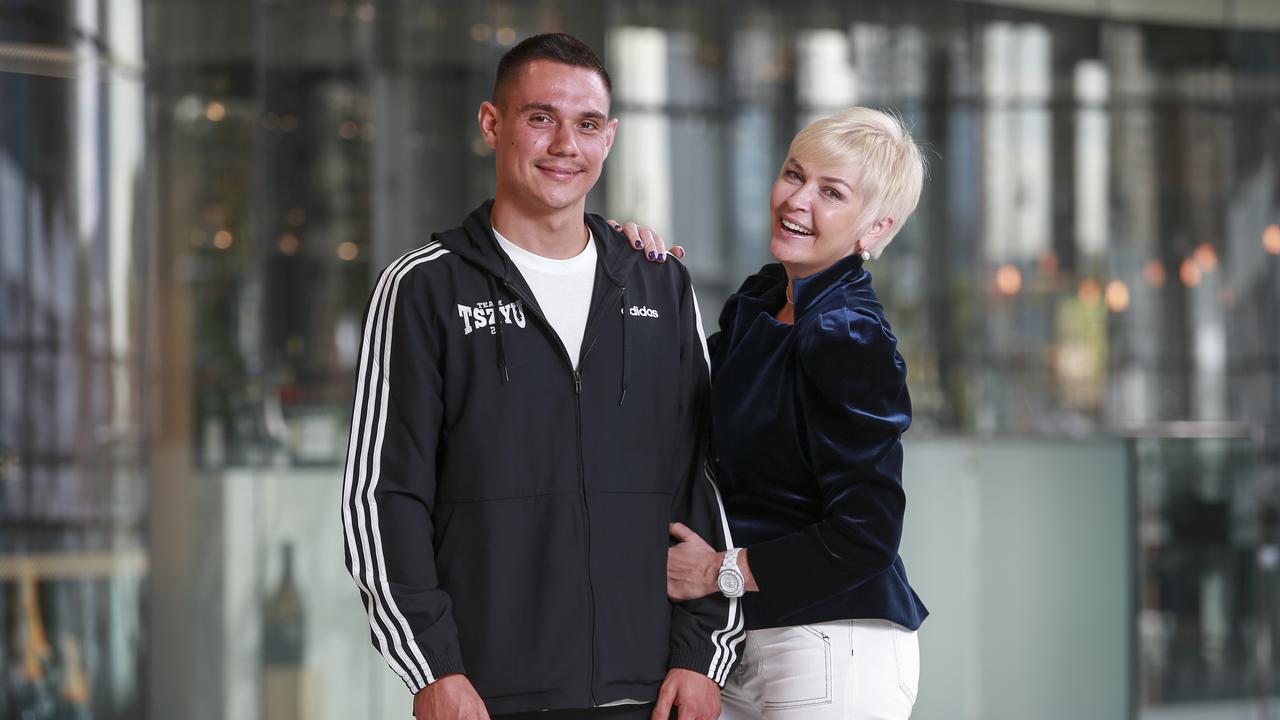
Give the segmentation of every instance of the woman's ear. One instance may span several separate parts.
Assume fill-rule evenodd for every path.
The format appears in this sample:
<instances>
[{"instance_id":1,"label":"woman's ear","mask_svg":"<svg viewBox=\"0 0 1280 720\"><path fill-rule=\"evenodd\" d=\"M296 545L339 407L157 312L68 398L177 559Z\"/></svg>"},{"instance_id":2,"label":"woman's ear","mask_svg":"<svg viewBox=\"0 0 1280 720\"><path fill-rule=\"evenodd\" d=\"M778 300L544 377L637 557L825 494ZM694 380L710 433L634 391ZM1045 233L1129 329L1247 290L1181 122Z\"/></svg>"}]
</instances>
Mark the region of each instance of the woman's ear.
<instances>
[{"instance_id":1,"label":"woman's ear","mask_svg":"<svg viewBox=\"0 0 1280 720\"><path fill-rule=\"evenodd\" d=\"M882 217L875 222L867 231L858 242L856 246L856 251L865 251L871 253L873 256L877 254L876 250L882 243L895 223L892 217Z\"/></svg>"}]
</instances>

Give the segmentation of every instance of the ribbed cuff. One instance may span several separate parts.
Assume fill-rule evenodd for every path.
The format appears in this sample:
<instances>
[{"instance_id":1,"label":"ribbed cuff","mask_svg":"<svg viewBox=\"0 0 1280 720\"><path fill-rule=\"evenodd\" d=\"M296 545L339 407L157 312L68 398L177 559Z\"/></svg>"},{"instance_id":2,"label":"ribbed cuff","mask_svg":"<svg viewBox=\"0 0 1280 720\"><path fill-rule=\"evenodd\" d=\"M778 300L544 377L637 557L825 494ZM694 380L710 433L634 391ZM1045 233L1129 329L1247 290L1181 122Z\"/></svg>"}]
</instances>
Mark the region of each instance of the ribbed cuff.
<instances>
[{"instance_id":1,"label":"ribbed cuff","mask_svg":"<svg viewBox=\"0 0 1280 720\"><path fill-rule=\"evenodd\" d=\"M723 687L724 683L719 681L711 674L712 654L689 648L672 648L668 664L668 669L685 669L705 675L716 682L718 686Z\"/></svg>"},{"instance_id":2,"label":"ribbed cuff","mask_svg":"<svg viewBox=\"0 0 1280 720\"><path fill-rule=\"evenodd\" d=\"M429 684L446 675L458 673L465 674L465 670L460 652L455 646L438 652L426 652L425 657L427 662L426 667L417 667L417 678L412 674L404 679L411 692L415 694Z\"/></svg>"}]
</instances>

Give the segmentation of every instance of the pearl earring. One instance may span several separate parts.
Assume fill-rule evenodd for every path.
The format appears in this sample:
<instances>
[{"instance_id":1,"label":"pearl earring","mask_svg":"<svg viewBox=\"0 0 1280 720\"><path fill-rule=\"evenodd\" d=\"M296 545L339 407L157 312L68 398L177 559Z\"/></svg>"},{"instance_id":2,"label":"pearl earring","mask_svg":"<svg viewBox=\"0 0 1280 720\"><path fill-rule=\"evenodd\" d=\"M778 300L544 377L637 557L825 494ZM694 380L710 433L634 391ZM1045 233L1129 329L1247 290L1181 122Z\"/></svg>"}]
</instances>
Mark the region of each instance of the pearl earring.
<instances>
[{"instance_id":1,"label":"pearl earring","mask_svg":"<svg viewBox=\"0 0 1280 720\"><path fill-rule=\"evenodd\" d=\"M859 255L862 261L866 262L870 260L871 256L870 252L864 249L865 250L860 251Z\"/></svg>"}]
</instances>

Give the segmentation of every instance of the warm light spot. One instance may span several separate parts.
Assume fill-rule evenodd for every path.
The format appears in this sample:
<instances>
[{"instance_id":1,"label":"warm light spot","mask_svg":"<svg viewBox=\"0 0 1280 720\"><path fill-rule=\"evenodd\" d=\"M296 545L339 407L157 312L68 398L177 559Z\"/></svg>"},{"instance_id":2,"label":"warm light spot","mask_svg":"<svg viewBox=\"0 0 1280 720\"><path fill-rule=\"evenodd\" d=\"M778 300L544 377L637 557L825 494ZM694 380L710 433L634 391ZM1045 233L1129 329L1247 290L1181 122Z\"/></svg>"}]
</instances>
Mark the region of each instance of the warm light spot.
<instances>
[{"instance_id":1,"label":"warm light spot","mask_svg":"<svg viewBox=\"0 0 1280 720\"><path fill-rule=\"evenodd\" d=\"M1091 278L1086 278L1080 284L1078 288L1078 296L1081 301L1087 304L1094 304L1099 301L1101 294L1101 289L1098 282Z\"/></svg>"},{"instance_id":2,"label":"warm light spot","mask_svg":"<svg viewBox=\"0 0 1280 720\"><path fill-rule=\"evenodd\" d=\"M1263 233L1262 242L1264 249L1269 253L1275 255L1280 255L1280 224L1271 224L1266 227Z\"/></svg>"},{"instance_id":3,"label":"warm light spot","mask_svg":"<svg viewBox=\"0 0 1280 720\"><path fill-rule=\"evenodd\" d=\"M1218 263L1217 253L1209 243L1201 243L1195 250L1192 256L1197 266L1202 270L1206 272L1214 270Z\"/></svg>"},{"instance_id":4,"label":"warm light spot","mask_svg":"<svg viewBox=\"0 0 1280 720\"><path fill-rule=\"evenodd\" d=\"M472 143L472 151L476 156L483 157L487 156L491 151L491 149L485 141L483 137L476 137Z\"/></svg>"},{"instance_id":5,"label":"warm light spot","mask_svg":"<svg viewBox=\"0 0 1280 720\"><path fill-rule=\"evenodd\" d=\"M1047 251L1040 256L1037 262L1039 271L1042 275L1049 276L1055 275L1059 269L1059 260L1056 254L1051 251Z\"/></svg>"},{"instance_id":6,"label":"warm light spot","mask_svg":"<svg viewBox=\"0 0 1280 720\"><path fill-rule=\"evenodd\" d=\"M371 3L367 2L360 5L356 11L356 15L359 20L366 23L371 22L376 16L376 7Z\"/></svg>"},{"instance_id":7,"label":"warm light spot","mask_svg":"<svg viewBox=\"0 0 1280 720\"><path fill-rule=\"evenodd\" d=\"M498 29L495 35L495 37L498 43L504 46L510 46L515 42L516 34L514 28L505 26Z\"/></svg>"},{"instance_id":8,"label":"warm light spot","mask_svg":"<svg viewBox=\"0 0 1280 720\"><path fill-rule=\"evenodd\" d=\"M205 109L205 115L208 120L212 122L219 122L225 118L226 114L226 108L224 104L217 100L208 102Z\"/></svg>"},{"instance_id":9,"label":"warm light spot","mask_svg":"<svg viewBox=\"0 0 1280 720\"><path fill-rule=\"evenodd\" d=\"M279 126L280 120L278 115L272 112L267 112L262 119L262 125L264 129L271 130L277 129Z\"/></svg>"},{"instance_id":10,"label":"warm light spot","mask_svg":"<svg viewBox=\"0 0 1280 720\"><path fill-rule=\"evenodd\" d=\"M491 36L492 30L490 26L484 23L477 23L471 27L470 32L471 37L477 42L481 42L486 40Z\"/></svg>"},{"instance_id":11,"label":"warm light spot","mask_svg":"<svg viewBox=\"0 0 1280 720\"><path fill-rule=\"evenodd\" d=\"M353 242L349 241L345 241L338 246L337 250L337 254L339 258L345 261L350 261L355 259L359 253L359 247Z\"/></svg>"},{"instance_id":12,"label":"warm light spot","mask_svg":"<svg viewBox=\"0 0 1280 720\"><path fill-rule=\"evenodd\" d=\"M282 116L280 125L281 129L286 132L290 132L296 129L298 125L298 117L294 114L290 113Z\"/></svg>"},{"instance_id":13,"label":"warm light spot","mask_svg":"<svg viewBox=\"0 0 1280 720\"><path fill-rule=\"evenodd\" d=\"M995 282L997 291L1001 294L1007 296L1011 296L1016 294L1020 291L1022 283L1021 271L1015 266L1010 264L1000 265L995 274Z\"/></svg>"},{"instance_id":14,"label":"warm light spot","mask_svg":"<svg viewBox=\"0 0 1280 720\"><path fill-rule=\"evenodd\" d=\"M288 210L286 214L286 220L288 224L294 227L299 227L305 223L306 219L306 213L301 207L295 207Z\"/></svg>"},{"instance_id":15,"label":"warm light spot","mask_svg":"<svg viewBox=\"0 0 1280 720\"><path fill-rule=\"evenodd\" d=\"M233 243L233 236L227 229L221 229L215 234L213 243L216 248L220 250L225 250L231 247Z\"/></svg>"},{"instance_id":16,"label":"warm light spot","mask_svg":"<svg viewBox=\"0 0 1280 720\"><path fill-rule=\"evenodd\" d=\"M279 248L282 253L286 255L293 255L298 251L300 244L298 237L293 232L284 232L279 239Z\"/></svg>"},{"instance_id":17,"label":"warm light spot","mask_svg":"<svg viewBox=\"0 0 1280 720\"><path fill-rule=\"evenodd\" d=\"M1201 272L1199 268L1192 258L1187 258L1182 263L1180 267L1179 274L1181 281L1188 287L1195 287L1199 284L1201 277Z\"/></svg>"},{"instance_id":18,"label":"warm light spot","mask_svg":"<svg viewBox=\"0 0 1280 720\"><path fill-rule=\"evenodd\" d=\"M359 131L359 126L353 121L346 121L339 127L339 134L343 139L350 140L356 137Z\"/></svg>"},{"instance_id":19,"label":"warm light spot","mask_svg":"<svg viewBox=\"0 0 1280 720\"><path fill-rule=\"evenodd\" d=\"M1163 264L1157 260L1150 260L1145 265L1143 271L1143 276L1147 283L1154 287L1162 287L1166 280L1166 273Z\"/></svg>"},{"instance_id":20,"label":"warm light spot","mask_svg":"<svg viewBox=\"0 0 1280 720\"><path fill-rule=\"evenodd\" d=\"M1122 312L1128 308L1130 299L1129 291L1125 283L1118 280L1114 280L1107 284L1105 295L1105 300L1108 307L1112 312Z\"/></svg>"}]
</instances>

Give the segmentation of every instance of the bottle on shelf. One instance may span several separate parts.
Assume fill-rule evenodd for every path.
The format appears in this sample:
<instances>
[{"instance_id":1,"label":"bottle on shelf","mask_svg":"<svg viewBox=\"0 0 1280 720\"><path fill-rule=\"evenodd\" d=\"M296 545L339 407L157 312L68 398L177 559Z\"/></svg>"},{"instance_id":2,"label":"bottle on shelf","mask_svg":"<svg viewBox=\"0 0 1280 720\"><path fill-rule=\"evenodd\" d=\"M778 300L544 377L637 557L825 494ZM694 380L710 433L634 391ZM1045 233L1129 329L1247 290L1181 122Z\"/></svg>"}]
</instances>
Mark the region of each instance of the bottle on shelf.
<instances>
[{"instance_id":1,"label":"bottle on shelf","mask_svg":"<svg viewBox=\"0 0 1280 720\"><path fill-rule=\"evenodd\" d=\"M310 711L311 681L303 663L305 650L305 616L301 595L295 582L293 543L286 542L281 545L283 571L279 586L266 602L263 619L263 720L301 720L314 715Z\"/></svg>"}]
</instances>

